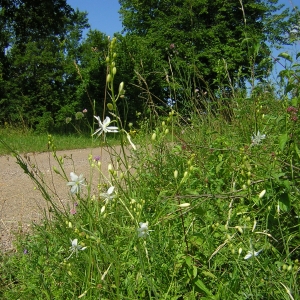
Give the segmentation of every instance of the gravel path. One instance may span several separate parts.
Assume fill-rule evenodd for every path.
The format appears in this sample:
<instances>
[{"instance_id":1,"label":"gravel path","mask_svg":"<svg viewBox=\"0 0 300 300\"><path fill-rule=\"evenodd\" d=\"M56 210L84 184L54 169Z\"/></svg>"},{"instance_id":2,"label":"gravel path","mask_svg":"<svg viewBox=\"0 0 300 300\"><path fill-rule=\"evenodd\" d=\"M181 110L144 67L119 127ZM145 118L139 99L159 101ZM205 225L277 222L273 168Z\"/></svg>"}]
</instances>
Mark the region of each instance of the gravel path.
<instances>
[{"instance_id":1,"label":"gravel path","mask_svg":"<svg viewBox=\"0 0 300 300\"><path fill-rule=\"evenodd\" d=\"M15 232L27 231L33 222L38 222L43 216L43 211L47 211L47 204L40 192L36 189L33 181L24 172L16 162L15 158L11 156L0 156L0 250L10 251L14 249L12 243ZM35 166L32 170L42 176L53 191L58 196L54 197L64 205L68 205L69 198L68 196L69 188L64 180L52 170L55 165L58 169L58 164L54 159L52 153L44 152L46 153L29 153L22 155L28 166ZM71 171L75 171L76 174L83 174L87 179L90 173L89 155L101 157L102 172L107 174L107 168L109 163L114 159L114 155L120 153L120 147L112 149L116 152L110 156L108 149L104 148L84 149L57 151L58 156L72 157L75 166L75 170L71 159L64 158L65 171L68 176Z\"/></svg>"}]
</instances>

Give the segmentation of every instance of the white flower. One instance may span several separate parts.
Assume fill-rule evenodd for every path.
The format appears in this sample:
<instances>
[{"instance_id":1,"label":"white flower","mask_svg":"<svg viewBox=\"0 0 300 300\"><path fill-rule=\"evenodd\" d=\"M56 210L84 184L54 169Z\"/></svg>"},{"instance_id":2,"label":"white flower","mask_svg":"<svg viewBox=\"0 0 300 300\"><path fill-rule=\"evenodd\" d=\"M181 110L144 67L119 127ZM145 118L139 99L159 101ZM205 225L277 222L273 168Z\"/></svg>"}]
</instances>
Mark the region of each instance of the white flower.
<instances>
[{"instance_id":1,"label":"white flower","mask_svg":"<svg viewBox=\"0 0 300 300\"><path fill-rule=\"evenodd\" d=\"M68 259L75 253L77 257L78 251L82 251L86 249L88 247L83 247L82 245L78 244L78 239L73 239L75 240L71 240L71 245L70 249L71 253L70 256L66 259Z\"/></svg>"},{"instance_id":2,"label":"white flower","mask_svg":"<svg viewBox=\"0 0 300 300\"><path fill-rule=\"evenodd\" d=\"M143 238L147 236L148 234L149 236L148 222L144 223L140 222L139 224L140 228L137 229L138 233L138 237L142 237Z\"/></svg>"},{"instance_id":3,"label":"white flower","mask_svg":"<svg viewBox=\"0 0 300 300\"><path fill-rule=\"evenodd\" d=\"M265 140L266 135L264 134L260 134L259 130L256 135L255 132L251 138L252 145L256 145L260 144L260 143L264 138Z\"/></svg>"},{"instance_id":4,"label":"white flower","mask_svg":"<svg viewBox=\"0 0 300 300\"><path fill-rule=\"evenodd\" d=\"M257 252L253 250L252 251L248 251L245 257L243 258L246 260L250 259L249 258L258 256L263 249L258 250Z\"/></svg>"},{"instance_id":5,"label":"white flower","mask_svg":"<svg viewBox=\"0 0 300 300\"><path fill-rule=\"evenodd\" d=\"M111 186L107 191L106 193L101 193L100 196L105 199L103 200L107 203L115 198L116 194L115 196L114 190L116 188L113 186Z\"/></svg>"},{"instance_id":6,"label":"white flower","mask_svg":"<svg viewBox=\"0 0 300 300\"><path fill-rule=\"evenodd\" d=\"M74 172L72 172L70 173L71 181L67 183L68 186L72 186L71 188L71 192L72 194L80 192L81 186L85 186L84 181L85 183L85 179L81 173L78 177Z\"/></svg>"},{"instance_id":7,"label":"white flower","mask_svg":"<svg viewBox=\"0 0 300 300\"><path fill-rule=\"evenodd\" d=\"M129 134L127 132L127 138L133 149L136 150L136 147L131 140L131 138Z\"/></svg>"},{"instance_id":8,"label":"white flower","mask_svg":"<svg viewBox=\"0 0 300 300\"><path fill-rule=\"evenodd\" d=\"M99 137L104 131L104 133L111 132L118 132L118 127L114 126L109 126L109 125L111 122L109 117L106 117L102 124L99 116L94 116L98 122L99 126L99 128L95 131L93 135L98 134Z\"/></svg>"}]
</instances>

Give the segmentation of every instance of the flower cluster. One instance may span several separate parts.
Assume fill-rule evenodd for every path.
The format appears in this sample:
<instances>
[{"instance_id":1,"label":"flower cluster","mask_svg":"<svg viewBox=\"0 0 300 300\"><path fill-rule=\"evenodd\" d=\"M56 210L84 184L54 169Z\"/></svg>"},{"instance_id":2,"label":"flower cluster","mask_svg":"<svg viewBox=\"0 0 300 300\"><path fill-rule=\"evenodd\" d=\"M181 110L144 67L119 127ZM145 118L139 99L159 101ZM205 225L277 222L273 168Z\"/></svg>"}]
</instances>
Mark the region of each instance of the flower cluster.
<instances>
[{"instance_id":1,"label":"flower cluster","mask_svg":"<svg viewBox=\"0 0 300 300\"><path fill-rule=\"evenodd\" d=\"M298 110L296 107L290 106L287 109L287 111L290 115L290 119L295 122L298 120L298 114L297 116Z\"/></svg>"}]
</instances>

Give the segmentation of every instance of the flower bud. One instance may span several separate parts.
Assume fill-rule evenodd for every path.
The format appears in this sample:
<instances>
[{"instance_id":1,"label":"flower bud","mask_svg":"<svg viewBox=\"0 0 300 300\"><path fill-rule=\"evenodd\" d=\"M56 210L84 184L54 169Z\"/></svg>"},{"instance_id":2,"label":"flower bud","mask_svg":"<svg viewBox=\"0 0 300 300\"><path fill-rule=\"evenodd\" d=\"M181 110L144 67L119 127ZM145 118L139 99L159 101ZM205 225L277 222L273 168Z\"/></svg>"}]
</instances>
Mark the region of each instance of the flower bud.
<instances>
[{"instance_id":1,"label":"flower bud","mask_svg":"<svg viewBox=\"0 0 300 300\"><path fill-rule=\"evenodd\" d=\"M165 130L165 134L168 134L169 133L169 129L168 128Z\"/></svg>"},{"instance_id":2,"label":"flower bud","mask_svg":"<svg viewBox=\"0 0 300 300\"><path fill-rule=\"evenodd\" d=\"M112 103L108 103L107 106L109 110L113 110L113 108L114 108Z\"/></svg>"},{"instance_id":3,"label":"flower bud","mask_svg":"<svg viewBox=\"0 0 300 300\"><path fill-rule=\"evenodd\" d=\"M239 248L238 251L239 255L242 253L243 249L241 248Z\"/></svg>"},{"instance_id":4,"label":"flower bud","mask_svg":"<svg viewBox=\"0 0 300 300\"><path fill-rule=\"evenodd\" d=\"M242 235L243 231L243 230L241 226L237 226L235 227Z\"/></svg>"},{"instance_id":5,"label":"flower bud","mask_svg":"<svg viewBox=\"0 0 300 300\"><path fill-rule=\"evenodd\" d=\"M178 171L176 169L174 172L174 178L177 179L178 175Z\"/></svg>"},{"instance_id":6,"label":"flower bud","mask_svg":"<svg viewBox=\"0 0 300 300\"><path fill-rule=\"evenodd\" d=\"M113 67L112 71L113 75L116 75L117 70L116 67Z\"/></svg>"},{"instance_id":7,"label":"flower bud","mask_svg":"<svg viewBox=\"0 0 300 300\"><path fill-rule=\"evenodd\" d=\"M259 195L258 197L261 199L265 194L266 192L266 190L262 190Z\"/></svg>"},{"instance_id":8,"label":"flower bud","mask_svg":"<svg viewBox=\"0 0 300 300\"><path fill-rule=\"evenodd\" d=\"M106 82L107 80L107 83L111 82L112 78L110 74L108 74L107 77Z\"/></svg>"},{"instance_id":9,"label":"flower bud","mask_svg":"<svg viewBox=\"0 0 300 300\"><path fill-rule=\"evenodd\" d=\"M106 206L105 208L105 204L101 209L101 214L104 213Z\"/></svg>"},{"instance_id":10,"label":"flower bud","mask_svg":"<svg viewBox=\"0 0 300 300\"><path fill-rule=\"evenodd\" d=\"M107 64L109 61L109 57L107 56L105 60Z\"/></svg>"},{"instance_id":11,"label":"flower bud","mask_svg":"<svg viewBox=\"0 0 300 300\"><path fill-rule=\"evenodd\" d=\"M53 167L53 171L58 174L60 174L60 172L58 170L54 165Z\"/></svg>"},{"instance_id":12,"label":"flower bud","mask_svg":"<svg viewBox=\"0 0 300 300\"><path fill-rule=\"evenodd\" d=\"M183 203L179 205L179 207L184 208L191 206L190 205L190 203Z\"/></svg>"},{"instance_id":13,"label":"flower bud","mask_svg":"<svg viewBox=\"0 0 300 300\"><path fill-rule=\"evenodd\" d=\"M153 133L151 139L154 141L156 138L156 133Z\"/></svg>"},{"instance_id":14,"label":"flower bud","mask_svg":"<svg viewBox=\"0 0 300 300\"><path fill-rule=\"evenodd\" d=\"M123 92L124 88L124 82L121 82L119 86L119 93L121 94Z\"/></svg>"},{"instance_id":15,"label":"flower bud","mask_svg":"<svg viewBox=\"0 0 300 300\"><path fill-rule=\"evenodd\" d=\"M117 54L115 53L113 53L113 58L116 58Z\"/></svg>"}]
</instances>

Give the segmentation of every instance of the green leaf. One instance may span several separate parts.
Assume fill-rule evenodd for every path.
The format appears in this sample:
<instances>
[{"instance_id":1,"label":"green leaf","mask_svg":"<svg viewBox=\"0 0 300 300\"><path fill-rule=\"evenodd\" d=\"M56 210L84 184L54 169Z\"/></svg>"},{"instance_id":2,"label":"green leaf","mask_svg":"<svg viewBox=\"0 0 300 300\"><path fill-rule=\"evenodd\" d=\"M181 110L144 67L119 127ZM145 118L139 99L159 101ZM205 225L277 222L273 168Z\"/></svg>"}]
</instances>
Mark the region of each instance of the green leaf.
<instances>
[{"instance_id":1,"label":"green leaf","mask_svg":"<svg viewBox=\"0 0 300 300\"><path fill-rule=\"evenodd\" d=\"M211 292L200 279L197 279L195 282L195 284L197 287L208 295L210 296L214 296L213 295Z\"/></svg>"},{"instance_id":2,"label":"green leaf","mask_svg":"<svg viewBox=\"0 0 300 300\"><path fill-rule=\"evenodd\" d=\"M296 153L297 153L299 160L300 158L300 152L298 147L295 143L294 146L294 148Z\"/></svg>"},{"instance_id":3,"label":"green leaf","mask_svg":"<svg viewBox=\"0 0 300 300\"><path fill-rule=\"evenodd\" d=\"M284 52L281 53L277 56L280 57L281 57L291 62L292 62L292 58L288 53Z\"/></svg>"},{"instance_id":4,"label":"green leaf","mask_svg":"<svg viewBox=\"0 0 300 300\"><path fill-rule=\"evenodd\" d=\"M281 150L282 152L284 148L288 139L288 137L287 133L285 133L279 136L279 147Z\"/></svg>"},{"instance_id":5,"label":"green leaf","mask_svg":"<svg viewBox=\"0 0 300 300\"><path fill-rule=\"evenodd\" d=\"M296 86L293 84L288 84L285 89L285 93L288 93L293 90Z\"/></svg>"},{"instance_id":6,"label":"green leaf","mask_svg":"<svg viewBox=\"0 0 300 300\"><path fill-rule=\"evenodd\" d=\"M300 53L299 51L296 55L296 59L298 59L300 57Z\"/></svg>"},{"instance_id":7,"label":"green leaf","mask_svg":"<svg viewBox=\"0 0 300 300\"><path fill-rule=\"evenodd\" d=\"M217 277L215 275L208 271L202 271L201 273L205 276L209 277L213 279L217 279Z\"/></svg>"},{"instance_id":8,"label":"green leaf","mask_svg":"<svg viewBox=\"0 0 300 300\"><path fill-rule=\"evenodd\" d=\"M279 203L279 207L281 211L286 212L290 211L291 205L290 198L288 193L284 193L280 195Z\"/></svg>"},{"instance_id":9,"label":"green leaf","mask_svg":"<svg viewBox=\"0 0 300 300\"><path fill-rule=\"evenodd\" d=\"M295 97L291 100L292 106L297 107L298 105L298 98Z\"/></svg>"},{"instance_id":10,"label":"green leaf","mask_svg":"<svg viewBox=\"0 0 300 300\"><path fill-rule=\"evenodd\" d=\"M216 173L220 173L219 172L221 169L224 162L222 160L216 167Z\"/></svg>"}]
</instances>

